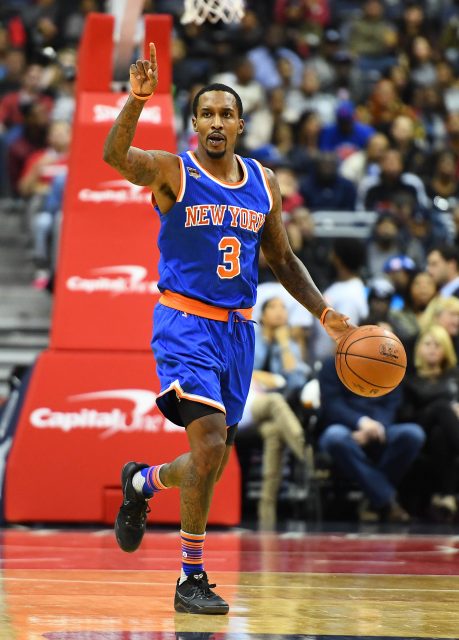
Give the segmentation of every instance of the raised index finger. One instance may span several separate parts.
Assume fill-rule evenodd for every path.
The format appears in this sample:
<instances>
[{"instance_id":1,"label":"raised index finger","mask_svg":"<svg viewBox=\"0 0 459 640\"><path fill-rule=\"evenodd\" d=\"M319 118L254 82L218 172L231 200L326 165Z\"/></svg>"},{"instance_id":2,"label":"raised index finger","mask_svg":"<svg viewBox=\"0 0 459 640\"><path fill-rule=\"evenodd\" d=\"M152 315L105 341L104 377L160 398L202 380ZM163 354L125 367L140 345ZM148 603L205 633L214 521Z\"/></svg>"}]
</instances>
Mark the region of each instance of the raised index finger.
<instances>
[{"instance_id":1,"label":"raised index finger","mask_svg":"<svg viewBox=\"0 0 459 640\"><path fill-rule=\"evenodd\" d=\"M150 60L151 64L155 66L157 64L156 55L156 51L155 44L152 42L149 43L150 51Z\"/></svg>"}]
</instances>

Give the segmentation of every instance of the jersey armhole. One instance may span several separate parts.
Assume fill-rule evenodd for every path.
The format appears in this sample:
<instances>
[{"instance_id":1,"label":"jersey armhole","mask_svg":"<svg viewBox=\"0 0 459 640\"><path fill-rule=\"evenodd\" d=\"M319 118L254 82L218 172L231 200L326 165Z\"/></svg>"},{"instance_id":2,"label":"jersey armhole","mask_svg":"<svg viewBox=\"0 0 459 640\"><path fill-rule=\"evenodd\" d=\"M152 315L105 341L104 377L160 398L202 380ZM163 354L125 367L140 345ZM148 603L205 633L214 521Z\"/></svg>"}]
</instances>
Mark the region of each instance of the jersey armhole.
<instances>
[{"instance_id":1,"label":"jersey armhole","mask_svg":"<svg viewBox=\"0 0 459 640\"><path fill-rule=\"evenodd\" d=\"M269 214L273 207L273 203L274 201L272 192L267 175L265 169L258 160L254 159L254 161L258 167L266 193L268 198L269 204Z\"/></svg>"}]
</instances>

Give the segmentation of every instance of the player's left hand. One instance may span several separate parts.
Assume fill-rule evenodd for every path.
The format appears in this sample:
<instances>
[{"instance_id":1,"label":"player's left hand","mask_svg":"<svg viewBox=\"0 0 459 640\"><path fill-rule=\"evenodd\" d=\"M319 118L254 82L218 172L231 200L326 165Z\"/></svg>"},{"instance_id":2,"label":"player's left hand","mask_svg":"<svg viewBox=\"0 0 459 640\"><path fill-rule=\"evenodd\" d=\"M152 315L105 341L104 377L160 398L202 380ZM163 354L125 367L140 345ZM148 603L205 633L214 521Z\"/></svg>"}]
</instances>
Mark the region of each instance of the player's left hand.
<instances>
[{"instance_id":1,"label":"player's left hand","mask_svg":"<svg viewBox=\"0 0 459 640\"><path fill-rule=\"evenodd\" d=\"M356 328L356 326L350 323L348 317L332 309L330 309L325 316L324 323L324 327L330 337L338 342L350 331Z\"/></svg>"}]
</instances>

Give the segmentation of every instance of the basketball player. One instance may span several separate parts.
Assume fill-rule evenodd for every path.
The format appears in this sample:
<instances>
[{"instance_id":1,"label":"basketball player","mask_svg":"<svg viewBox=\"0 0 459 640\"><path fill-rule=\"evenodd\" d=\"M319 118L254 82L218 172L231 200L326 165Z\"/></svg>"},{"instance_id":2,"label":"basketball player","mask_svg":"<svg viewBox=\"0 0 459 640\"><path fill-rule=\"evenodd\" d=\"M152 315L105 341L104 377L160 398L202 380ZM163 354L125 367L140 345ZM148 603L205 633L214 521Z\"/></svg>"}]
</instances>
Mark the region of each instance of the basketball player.
<instances>
[{"instance_id":1,"label":"basketball player","mask_svg":"<svg viewBox=\"0 0 459 640\"><path fill-rule=\"evenodd\" d=\"M177 583L174 606L177 611L207 614L226 614L229 605L212 590L203 567L203 550L208 513L215 483L220 477L229 457L250 384L254 354L254 333L251 314L256 297L258 256L260 244L273 271L289 292L323 323L330 336L336 340L349 330L346 317L329 308L303 265L293 254L281 221L281 195L274 175L252 159L241 158L234 153L235 144L244 127L241 99L234 90L224 85L210 85L197 93L193 107L193 126L198 135L198 150L177 155L163 151L145 151L131 146L138 120L146 101L156 90L158 75L155 47L150 43L150 60L139 60L130 67L131 94L108 135L103 158L133 184L150 186L161 222L158 244L160 249L159 288L162 294L154 312L154 333L152 342L161 388L157 401L159 409L171 421L186 428L191 450L170 463L151 465L129 461L122 470L123 501L115 524L116 540L123 551L131 552L138 549L145 531L149 500L159 491L179 486L181 494L182 571Z\"/></svg>"}]
</instances>

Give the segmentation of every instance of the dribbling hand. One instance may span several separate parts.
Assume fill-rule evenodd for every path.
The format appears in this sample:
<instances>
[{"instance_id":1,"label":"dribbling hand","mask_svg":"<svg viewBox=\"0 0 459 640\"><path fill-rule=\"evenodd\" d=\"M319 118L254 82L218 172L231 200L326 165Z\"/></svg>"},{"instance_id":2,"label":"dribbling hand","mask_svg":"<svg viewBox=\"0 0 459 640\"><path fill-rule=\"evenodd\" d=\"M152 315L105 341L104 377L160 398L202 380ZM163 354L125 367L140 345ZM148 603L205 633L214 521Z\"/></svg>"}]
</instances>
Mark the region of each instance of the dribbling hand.
<instances>
[{"instance_id":1,"label":"dribbling hand","mask_svg":"<svg viewBox=\"0 0 459 640\"><path fill-rule=\"evenodd\" d=\"M150 60L137 60L135 64L131 64L130 69L130 82L133 93L142 96L148 96L154 92L158 83L158 68L156 56L156 51L154 43L150 43Z\"/></svg>"},{"instance_id":2,"label":"dribbling hand","mask_svg":"<svg viewBox=\"0 0 459 640\"><path fill-rule=\"evenodd\" d=\"M332 309L327 312L323 325L329 336L337 342L338 342L350 331L356 327L353 324L349 323L349 318L343 314L339 313Z\"/></svg>"}]
</instances>

